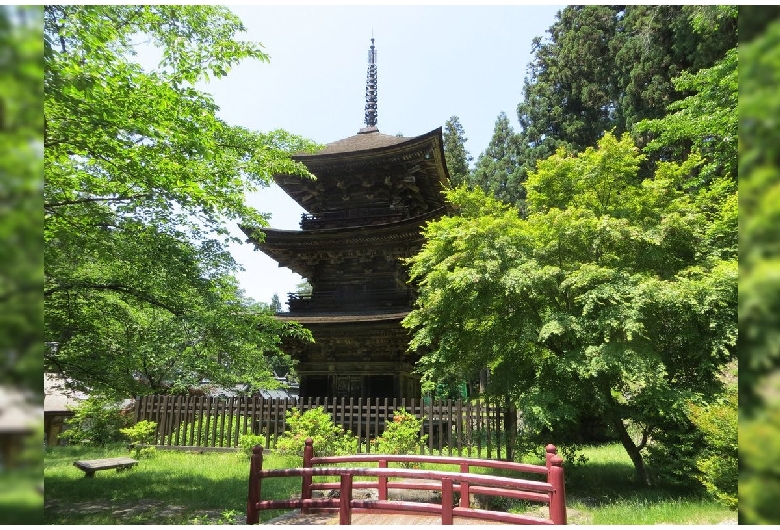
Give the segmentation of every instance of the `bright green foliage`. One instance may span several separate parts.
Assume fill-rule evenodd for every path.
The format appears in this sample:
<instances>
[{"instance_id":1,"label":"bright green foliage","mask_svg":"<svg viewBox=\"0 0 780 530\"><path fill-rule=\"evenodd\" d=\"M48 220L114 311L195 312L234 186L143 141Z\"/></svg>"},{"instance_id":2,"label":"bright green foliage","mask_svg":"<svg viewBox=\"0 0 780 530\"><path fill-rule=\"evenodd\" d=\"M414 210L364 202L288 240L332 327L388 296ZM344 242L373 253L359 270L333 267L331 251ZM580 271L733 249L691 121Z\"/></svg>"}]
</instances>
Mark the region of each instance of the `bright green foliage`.
<instances>
[{"instance_id":1,"label":"bright green foliage","mask_svg":"<svg viewBox=\"0 0 780 530\"><path fill-rule=\"evenodd\" d=\"M43 302L41 294L43 284L41 195L43 162L41 149L43 88L41 82L43 70L41 29L43 6L18 6L0 5L0 153L0 384L12 383L22 385L41 397L41 359L43 348Z\"/></svg>"},{"instance_id":2,"label":"bright green foliage","mask_svg":"<svg viewBox=\"0 0 780 530\"><path fill-rule=\"evenodd\" d=\"M780 113L780 102L777 97L780 86L780 24L777 7L769 6L740 6L739 89L739 177L740 193L739 210L739 402L740 414L739 437L739 519L743 524L776 524L780 522L780 474L780 326L780 240L777 228L780 221L780 123L777 118Z\"/></svg>"},{"instance_id":3,"label":"bright green foliage","mask_svg":"<svg viewBox=\"0 0 780 530\"><path fill-rule=\"evenodd\" d=\"M238 267L226 250L229 222L258 227L266 223L262 215L245 203L246 194L266 185L276 172L308 173L291 159L288 154L313 147L311 143L282 131L259 133L226 124L216 116L219 109L209 95L196 89L194 84L226 75L232 66L245 59L268 60L260 45L236 39L245 28L235 16L222 6L45 6L45 93L44 110L45 172L44 205L46 340L58 344L45 360L80 388L123 396L167 392L179 393L205 379L224 386L244 381L255 387L274 383L262 353L276 350L282 334L308 335L299 326L281 326L264 307L245 298L232 274ZM163 58L157 68L147 69L133 60L137 43L147 41L156 46Z\"/></svg>"},{"instance_id":4,"label":"bright green foliage","mask_svg":"<svg viewBox=\"0 0 780 530\"><path fill-rule=\"evenodd\" d=\"M492 393L508 395L516 404L524 426L532 431L570 429L584 412L604 419L623 443L643 480L653 479L645 469L639 445L628 436L627 427L632 424L643 435L658 437L690 426L683 406L694 397L705 399L720 391L719 368L736 354L736 186L732 179L716 179L710 187L688 194L681 187L702 160L694 155L683 163L658 163L653 178L642 181L637 176L643 157L627 135L619 138L607 133L596 147L574 156L561 151L540 164L527 180L528 219L480 191L454 190L447 195L460 215L440 219L425 228L426 243L418 255L409 260L411 278L419 283L418 305L403 322L413 333L410 348L427 350L419 365L427 383L452 373L471 378L487 365L491 370Z\"/></svg>"},{"instance_id":5,"label":"bright green foliage","mask_svg":"<svg viewBox=\"0 0 780 530\"><path fill-rule=\"evenodd\" d=\"M157 425L156 423L148 420L143 420L130 427L120 429L120 432L126 436L129 440L131 445L131 451L133 451L135 458L139 458L143 456L149 456L154 453L155 447L139 447L139 444L147 445L154 444L154 437Z\"/></svg>"},{"instance_id":6,"label":"bright green foliage","mask_svg":"<svg viewBox=\"0 0 780 530\"><path fill-rule=\"evenodd\" d=\"M479 186L486 192L505 202L520 205L525 197L524 179L525 173L520 166L518 149L520 142L513 130L505 113L501 112L496 120L493 135L486 150L478 157L474 171L469 180L471 186Z\"/></svg>"},{"instance_id":7,"label":"bright green foliage","mask_svg":"<svg viewBox=\"0 0 780 530\"><path fill-rule=\"evenodd\" d=\"M740 48L739 83L740 87L739 126L740 222L739 231L740 261L739 325L740 333L740 407L748 413L763 401L758 394L762 377L780 368L780 268L780 242L777 235L777 227L780 222L780 126L776 118L780 113L780 103L775 96L780 85L780 23L775 22L768 27L765 35Z\"/></svg>"},{"instance_id":8,"label":"bright green foliage","mask_svg":"<svg viewBox=\"0 0 780 530\"><path fill-rule=\"evenodd\" d=\"M323 407L316 407L303 412L296 408L292 408L286 412L286 422L288 430L277 440L276 449L281 455L302 456L307 438L312 438L315 456L329 456L355 453L357 440L351 433L346 433L342 427L334 423Z\"/></svg>"},{"instance_id":9,"label":"bright green foliage","mask_svg":"<svg viewBox=\"0 0 780 530\"><path fill-rule=\"evenodd\" d=\"M780 404L776 401L767 404L765 408L757 413L754 419L739 422L739 514L740 524L778 524L780 520L780 505L777 500L780 496L780 480L776 477L780 466Z\"/></svg>"},{"instance_id":10,"label":"bright green foliage","mask_svg":"<svg viewBox=\"0 0 780 530\"><path fill-rule=\"evenodd\" d=\"M68 421L69 429L60 434L60 438L72 444L104 446L109 443L120 441L122 438L120 430L130 424L131 418L123 411L120 403L108 397L93 394L71 409L74 413L73 417Z\"/></svg>"},{"instance_id":11,"label":"bright green foliage","mask_svg":"<svg viewBox=\"0 0 780 530\"><path fill-rule=\"evenodd\" d=\"M712 67L700 70L694 74L686 72L672 82L679 92L691 95L669 106L670 113L662 118L640 122L634 129L635 134L651 133L653 139L646 145L645 150L663 158L683 159L692 150L700 154L707 162L701 167L699 176L694 182L708 182L713 175L726 175L736 179L737 169L737 104L738 94L737 71L737 49L733 48Z\"/></svg>"},{"instance_id":12,"label":"bright green foliage","mask_svg":"<svg viewBox=\"0 0 780 530\"><path fill-rule=\"evenodd\" d=\"M415 454L419 452L421 446L426 443L428 435L421 435L421 431L423 420L404 410L395 410L392 422L387 423L383 432L375 441L379 454L400 455ZM405 468L411 465L404 464Z\"/></svg>"},{"instance_id":13,"label":"bright green foliage","mask_svg":"<svg viewBox=\"0 0 780 530\"><path fill-rule=\"evenodd\" d=\"M696 463L701 473L699 479L710 494L728 507L735 509L737 505L738 475L738 417L736 384L729 386L728 391L722 399L705 405L691 405L689 412L690 419L703 434L707 445L703 457Z\"/></svg>"},{"instance_id":14,"label":"bright green foliage","mask_svg":"<svg viewBox=\"0 0 780 530\"><path fill-rule=\"evenodd\" d=\"M156 423L148 420L143 420L130 427L120 429L120 432L126 436L132 444L147 444L154 443L154 435L157 425Z\"/></svg>"},{"instance_id":15,"label":"bright green foliage","mask_svg":"<svg viewBox=\"0 0 780 530\"><path fill-rule=\"evenodd\" d=\"M263 446L265 438L261 435L247 434L240 434L239 437L239 447L242 453L246 455L251 456L254 447L258 445Z\"/></svg>"}]
</instances>

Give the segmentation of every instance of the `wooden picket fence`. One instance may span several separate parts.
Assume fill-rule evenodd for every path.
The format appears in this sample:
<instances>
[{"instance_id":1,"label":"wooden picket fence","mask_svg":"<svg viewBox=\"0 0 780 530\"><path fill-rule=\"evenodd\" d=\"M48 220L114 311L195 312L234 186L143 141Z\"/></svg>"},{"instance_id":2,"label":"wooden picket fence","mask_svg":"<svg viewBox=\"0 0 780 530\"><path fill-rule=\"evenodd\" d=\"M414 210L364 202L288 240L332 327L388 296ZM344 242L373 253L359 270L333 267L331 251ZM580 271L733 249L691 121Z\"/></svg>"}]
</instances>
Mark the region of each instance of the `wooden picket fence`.
<instances>
[{"instance_id":1,"label":"wooden picket fence","mask_svg":"<svg viewBox=\"0 0 780 530\"><path fill-rule=\"evenodd\" d=\"M373 398L343 398L271 399L260 397L222 397L149 395L137 399L135 406L135 421L148 420L157 423L156 439L158 446L169 447L234 448L239 446L239 436L247 434L263 436L266 449L275 447L277 439L286 430L286 412L294 407L302 411L320 406L328 412L335 423L356 435L358 442L357 453L369 453L376 451L371 442L383 433L385 423L391 421L396 410L402 409L422 419L421 435L427 435L426 445L420 447L420 454L437 452L442 455L472 456L501 459L503 447L503 414L500 405L484 401L467 401Z\"/></svg>"}]
</instances>

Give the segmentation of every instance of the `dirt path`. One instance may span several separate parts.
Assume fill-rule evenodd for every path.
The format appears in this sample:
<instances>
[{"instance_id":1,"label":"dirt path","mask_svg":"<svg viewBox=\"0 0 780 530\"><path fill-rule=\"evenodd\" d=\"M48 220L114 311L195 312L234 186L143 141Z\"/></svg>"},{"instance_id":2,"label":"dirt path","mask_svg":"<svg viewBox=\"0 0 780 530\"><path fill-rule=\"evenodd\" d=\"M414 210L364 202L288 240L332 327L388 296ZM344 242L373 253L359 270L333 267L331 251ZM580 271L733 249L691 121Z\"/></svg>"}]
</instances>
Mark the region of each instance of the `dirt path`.
<instances>
[{"instance_id":1,"label":"dirt path","mask_svg":"<svg viewBox=\"0 0 780 530\"><path fill-rule=\"evenodd\" d=\"M162 502L148 499L143 499L134 503L111 503L104 501L69 502L66 504L61 502L47 500L44 504L44 510L47 515L59 514L63 515L72 514L102 514L120 519L132 520L141 519L146 522L154 524L167 524L168 521L175 523L220 525L245 524L247 516L242 512L225 514L218 510L204 510L188 511L187 507L166 504Z\"/></svg>"}]
</instances>

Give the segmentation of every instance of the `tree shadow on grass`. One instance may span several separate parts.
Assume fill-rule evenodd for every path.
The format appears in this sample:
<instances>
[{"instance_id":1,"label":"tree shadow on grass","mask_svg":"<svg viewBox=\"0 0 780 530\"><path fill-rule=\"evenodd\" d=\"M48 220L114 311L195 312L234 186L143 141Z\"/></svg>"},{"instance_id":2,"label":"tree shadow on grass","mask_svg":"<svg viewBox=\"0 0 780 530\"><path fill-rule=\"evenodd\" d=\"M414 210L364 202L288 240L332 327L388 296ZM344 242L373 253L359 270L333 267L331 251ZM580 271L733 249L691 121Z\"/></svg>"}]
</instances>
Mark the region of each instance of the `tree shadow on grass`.
<instances>
[{"instance_id":1,"label":"tree shadow on grass","mask_svg":"<svg viewBox=\"0 0 780 530\"><path fill-rule=\"evenodd\" d=\"M667 486L648 486L640 480L633 465L619 462L595 463L589 462L583 465L566 470L566 488L567 502L579 502L588 507L599 507L615 503L616 499L640 504L655 503L671 500L688 499L694 500L703 498L704 492L703 488L699 488Z\"/></svg>"}]
</instances>

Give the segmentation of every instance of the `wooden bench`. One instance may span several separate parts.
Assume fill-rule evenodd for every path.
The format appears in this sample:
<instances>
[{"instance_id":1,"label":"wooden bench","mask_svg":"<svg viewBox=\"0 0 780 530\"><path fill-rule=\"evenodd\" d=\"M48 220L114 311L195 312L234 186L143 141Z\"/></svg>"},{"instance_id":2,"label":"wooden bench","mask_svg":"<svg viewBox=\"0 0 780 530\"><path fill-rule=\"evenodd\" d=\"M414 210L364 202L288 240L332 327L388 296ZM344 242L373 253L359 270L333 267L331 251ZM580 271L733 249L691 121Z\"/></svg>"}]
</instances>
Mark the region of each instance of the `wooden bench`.
<instances>
[{"instance_id":1,"label":"wooden bench","mask_svg":"<svg viewBox=\"0 0 780 530\"><path fill-rule=\"evenodd\" d=\"M74 466L85 472L86 476L90 478L94 477L94 473L99 470L114 469L118 472L132 467L138 464L137 460L127 457L118 457L114 458L110 458L89 460L80 460L74 462Z\"/></svg>"}]
</instances>

